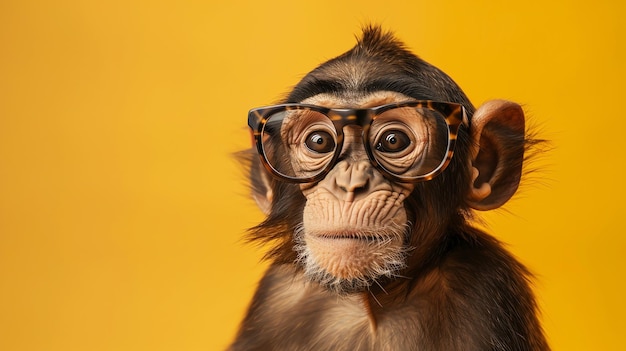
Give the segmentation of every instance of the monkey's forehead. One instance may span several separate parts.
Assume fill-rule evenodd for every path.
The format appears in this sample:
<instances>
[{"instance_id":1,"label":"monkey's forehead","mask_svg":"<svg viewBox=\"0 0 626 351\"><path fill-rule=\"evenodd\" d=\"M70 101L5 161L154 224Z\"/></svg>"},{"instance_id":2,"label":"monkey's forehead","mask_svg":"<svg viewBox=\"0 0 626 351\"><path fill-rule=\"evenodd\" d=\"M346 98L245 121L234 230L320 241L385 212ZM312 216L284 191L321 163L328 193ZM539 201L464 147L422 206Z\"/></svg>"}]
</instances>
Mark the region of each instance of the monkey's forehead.
<instances>
[{"instance_id":1,"label":"monkey's forehead","mask_svg":"<svg viewBox=\"0 0 626 351\"><path fill-rule=\"evenodd\" d=\"M399 92L389 91L378 91L373 93L359 94L325 93L321 93L305 99L300 103L309 104L331 108L369 108L397 102L412 100L412 98Z\"/></svg>"}]
</instances>

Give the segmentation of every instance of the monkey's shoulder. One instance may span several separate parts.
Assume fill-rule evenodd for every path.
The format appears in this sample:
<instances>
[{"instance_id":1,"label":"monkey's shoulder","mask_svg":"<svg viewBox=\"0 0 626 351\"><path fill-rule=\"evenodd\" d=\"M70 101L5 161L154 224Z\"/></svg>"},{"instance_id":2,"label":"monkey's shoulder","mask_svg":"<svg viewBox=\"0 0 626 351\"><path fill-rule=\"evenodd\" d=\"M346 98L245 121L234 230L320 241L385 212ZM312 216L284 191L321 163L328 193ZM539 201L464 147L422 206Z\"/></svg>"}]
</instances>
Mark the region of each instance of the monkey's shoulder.
<instances>
[{"instance_id":1,"label":"monkey's shoulder","mask_svg":"<svg viewBox=\"0 0 626 351\"><path fill-rule=\"evenodd\" d=\"M528 349L530 344L538 347L529 349L545 349L543 338L534 339L541 327L536 315L537 307L531 287L532 276L528 269L513 256L498 240L487 234L475 230L470 233L454 239L454 243L449 246L436 265L426 273L416 278L408 297L409 305L420 305L424 318L419 323L427 329L426 336L438 335L442 332L448 331L457 336L458 345L468 341L471 334L477 349L491 348L498 349L497 345L517 345L518 349ZM454 337L448 340L454 343ZM442 314L447 318L441 319Z\"/></svg>"},{"instance_id":2,"label":"monkey's shoulder","mask_svg":"<svg viewBox=\"0 0 626 351\"><path fill-rule=\"evenodd\" d=\"M500 290L511 286L517 289L526 289L532 279L532 275L527 268L508 251L501 242L494 237L481 231L472 228L461 235L457 235L450 239L444 254L436 266L443 276L443 281L451 287L461 286L465 289L472 288L479 289L484 285L488 289ZM468 281L479 282L482 284L472 284L468 286Z\"/></svg>"}]
</instances>

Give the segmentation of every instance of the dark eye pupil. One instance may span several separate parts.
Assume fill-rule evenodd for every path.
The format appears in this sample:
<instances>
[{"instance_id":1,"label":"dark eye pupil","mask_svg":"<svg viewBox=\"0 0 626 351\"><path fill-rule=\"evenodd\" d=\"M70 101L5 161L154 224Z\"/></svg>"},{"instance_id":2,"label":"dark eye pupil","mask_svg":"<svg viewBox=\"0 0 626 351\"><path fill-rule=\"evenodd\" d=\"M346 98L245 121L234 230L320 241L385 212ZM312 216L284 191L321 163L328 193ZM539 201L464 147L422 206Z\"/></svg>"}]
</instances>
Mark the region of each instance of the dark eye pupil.
<instances>
[{"instance_id":1,"label":"dark eye pupil","mask_svg":"<svg viewBox=\"0 0 626 351\"><path fill-rule=\"evenodd\" d=\"M319 153L326 153L331 152L335 149L335 144L334 140L330 134L326 132L322 131L317 131L310 134L305 141L305 145L312 151Z\"/></svg>"},{"instance_id":2,"label":"dark eye pupil","mask_svg":"<svg viewBox=\"0 0 626 351\"><path fill-rule=\"evenodd\" d=\"M399 152L407 148L410 144L410 140L408 136L404 133L400 131L394 130L384 132L376 145L376 150L383 152L391 153L395 152Z\"/></svg>"}]
</instances>

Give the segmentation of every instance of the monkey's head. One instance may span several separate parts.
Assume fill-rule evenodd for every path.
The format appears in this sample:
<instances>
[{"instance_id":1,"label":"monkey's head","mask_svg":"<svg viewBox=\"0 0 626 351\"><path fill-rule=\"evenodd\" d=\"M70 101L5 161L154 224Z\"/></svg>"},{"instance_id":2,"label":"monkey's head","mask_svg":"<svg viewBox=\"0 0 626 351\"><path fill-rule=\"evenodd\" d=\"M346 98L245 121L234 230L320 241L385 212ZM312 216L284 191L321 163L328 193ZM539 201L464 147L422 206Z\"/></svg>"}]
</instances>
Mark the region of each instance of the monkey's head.
<instances>
[{"instance_id":1,"label":"monkey's head","mask_svg":"<svg viewBox=\"0 0 626 351\"><path fill-rule=\"evenodd\" d=\"M259 205L268 215L265 221L250 231L253 239L274 243L268 257L280 263L294 264L311 281L342 294L360 291L411 275L437 256L434 251L445 249L446 236L464 224L472 209L486 210L499 207L513 195L520 181L525 139L524 115L519 105L506 101L490 101L476 110L458 85L443 72L412 54L393 35L375 27L368 27L354 48L314 69L298 83L282 104L250 110L249 119L259 157L252 157L250 170L253 195Z\"/></svg>"}]
</instances>

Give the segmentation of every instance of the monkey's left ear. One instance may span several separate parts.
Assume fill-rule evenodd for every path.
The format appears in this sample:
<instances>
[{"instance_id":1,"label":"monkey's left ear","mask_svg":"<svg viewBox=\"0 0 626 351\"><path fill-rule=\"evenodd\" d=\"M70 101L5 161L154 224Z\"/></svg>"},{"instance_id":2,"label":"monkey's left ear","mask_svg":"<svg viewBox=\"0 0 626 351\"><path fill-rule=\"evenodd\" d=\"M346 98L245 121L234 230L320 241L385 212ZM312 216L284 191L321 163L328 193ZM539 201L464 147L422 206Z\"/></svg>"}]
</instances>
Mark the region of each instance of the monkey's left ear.
<instances>
[{"instance_id":1,"label":"monkey's left ear","mask_svg":"<svg viewBox=\"0 0 626 351\"><path fill-rule=\"evenodd\" d=\"M520 105L513 102L501 100L492 100L481 106L472 116L470 132L472 146L470 152L473 175L470 190L467 201L470 206L479 210L488 210L498 208L511 198L518 188L521 177L525 145L525 122L524 113Z\"/></svg>"}]
</instances>

